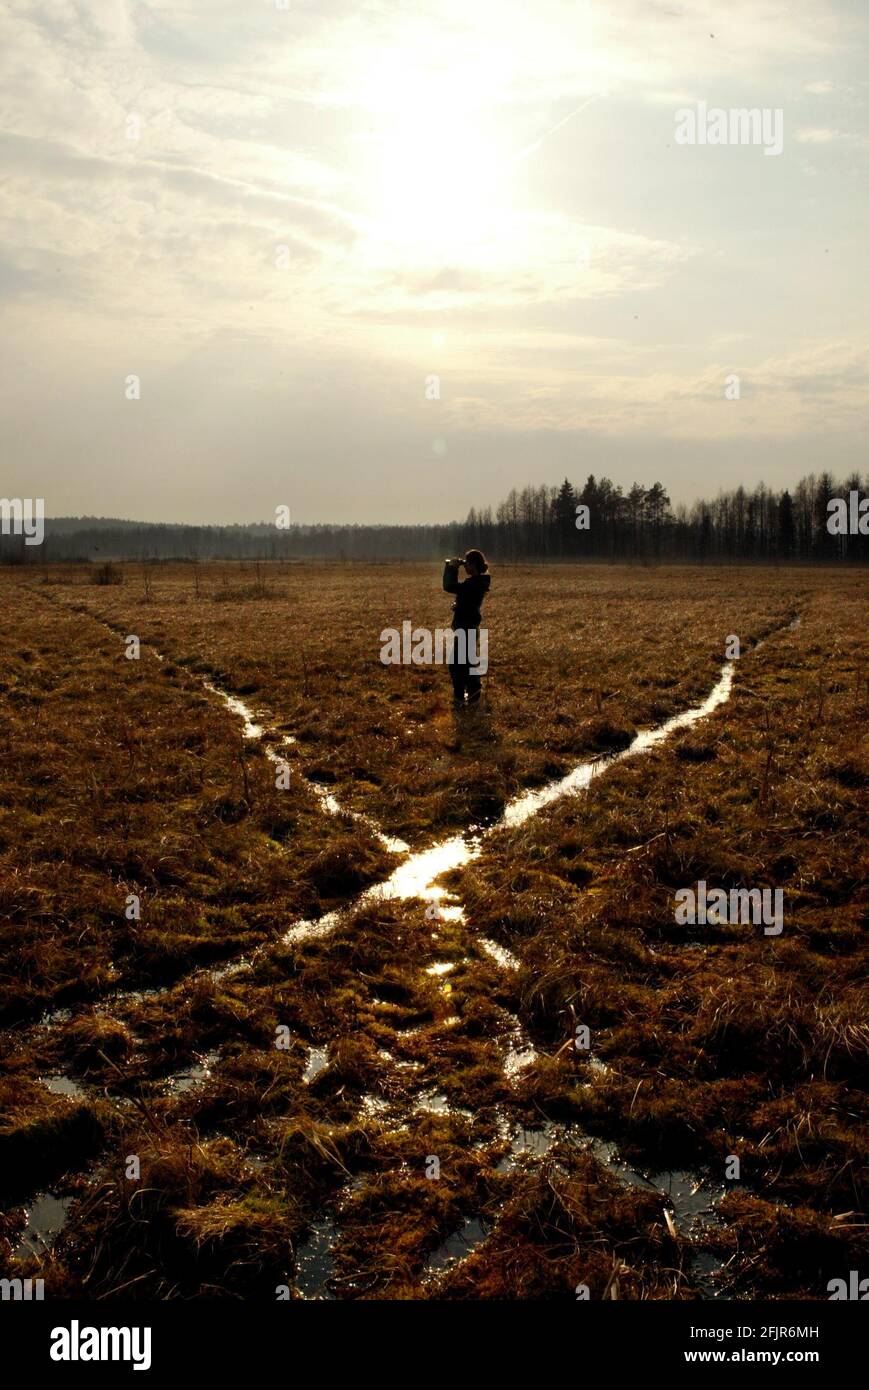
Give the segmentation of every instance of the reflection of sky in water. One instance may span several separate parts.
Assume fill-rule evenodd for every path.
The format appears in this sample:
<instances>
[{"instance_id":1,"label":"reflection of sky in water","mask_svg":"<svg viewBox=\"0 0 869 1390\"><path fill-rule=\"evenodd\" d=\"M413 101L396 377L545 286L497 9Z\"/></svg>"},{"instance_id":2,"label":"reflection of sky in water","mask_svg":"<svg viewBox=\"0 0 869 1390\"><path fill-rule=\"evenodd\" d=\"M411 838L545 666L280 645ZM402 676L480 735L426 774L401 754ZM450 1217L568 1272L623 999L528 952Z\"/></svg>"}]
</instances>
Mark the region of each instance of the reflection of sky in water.
<instances>
[{"instance_id":1,"label":"reflection of sky in water","mask_svg":"<svg viewBox=\"0 0 869 1390\"><path fill-rule=\"evenodd\" d=\"M305 1082L310 1082L328 1066L328 1062L327 1053L325 1049L313 1047L310 1051L303 1078Z\"/></svg>"},{"instance_id":2,"label":"reflection of sky in water","mask_svg":"<svg viewBox=\"0 0 869 1390\"><path fill-rule=\"evenodd\" d=\"M296 1270L295 1283L298 1290L306 1299L332 1299L326 1285L333 1272L332 1246L337 1238L337 1232L334 1220L327 1218L315 1223L306 1239L298 1248L296 1255Z\"/></svg>"},{"instance_id":3,"label":"reflection of sky in water","mask_svg":"<svg viewBox=\"0 0 869 1390\"><path fill-rule=\"evenodd\" d=\"M50 1192L38 1194L26 1212L27 1224L12 1254L12 1259L23 1259L33 1255L39 1256L47 1251L65 1224L72 1201L72 1197L60 1197Z\"/></svg>"},{"instance_id":4,"label":"reflection of sky in water","mask_svg":"<svg viewBox=\"0 0 869 1390\"><path fill-rule=\"evenodd\" d=\"M71 1078L61 1074L39 1076L39 1081L53 1094L68 1096L74 1098L83 1096L85 1092L81 1086Z\"/></svg>"}]
</instances>

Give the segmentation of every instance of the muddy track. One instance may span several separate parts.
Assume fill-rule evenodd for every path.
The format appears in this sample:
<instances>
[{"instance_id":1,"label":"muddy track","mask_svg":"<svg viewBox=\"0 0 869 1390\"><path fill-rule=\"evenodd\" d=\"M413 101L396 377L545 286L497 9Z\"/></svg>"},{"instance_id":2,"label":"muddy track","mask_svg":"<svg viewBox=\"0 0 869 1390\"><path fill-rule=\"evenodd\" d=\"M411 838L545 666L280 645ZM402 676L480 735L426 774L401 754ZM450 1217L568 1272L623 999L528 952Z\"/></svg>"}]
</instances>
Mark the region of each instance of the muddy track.
<instances>
[{"instance_id":1,"label":"muddy track","mask_svg":"<svg viewBox=\"0 0 869 1390\"><path fill-rule=\"evenodd\" d=\"M194 969L163 988L107 994L93 1008L102 1015L143 999L184 991L199 977L221 980L241 978L282 948L305 939L326 937L355 911L383 901L418 902L430 921L450 921L453 956L458 941L471 971L483 955L508 976L521 962L496 943L480 938L466 921L462 904L438 884L444 874L471 862L480 853L484 840L500 829L513 829L558 799L581 791L612 765L655 748L673 734L706 718L730 698L735 668L733 661L723 664L717 683L703 702L638 735L623 752L579 763L566 777L515 798L491 826L451 836L415 854L405 844L388 839L367 816L344 811L334 797L305 779L328 814L352 816L403 860L390 876L317 920L294 922L280 938L210 970ZM693 1223L714 1220L714 1202L723 1190L684 1170L645 1175L618 1161L616 1144L580 1133L572 1125L569 1142L591 1149L598 1161L623 1182L659 1191L663 1206L674 1212L680 1232ZM356 1180L336 1194L312 1225L312 1234L297 1252L297 1286L307 1296L329 1296L330 1250L338 1235L342 1203L361 1186ZM395 1104L376 1096L364 1096L358 1112L398 1127L411 1125L414 1114L427 1109L460 1114L428 1080L415 1088L411 1079L398 1088L403 1098ZM436 1289L440 1274L468 1255L492 1230L498 1213L490 1211L485 1216L473 1215L430 1256L422 1277L424 1284ZM259 743L272 762L284 761L291 739L264 728L263 717L211 680L199 683L243 721L244 738ZM500 1118L498 1141L510 1143L505 1167L542 1157L563 1131L549 1123L528 1132L504 1111ZM509 1090L537 1055L516 1015L504 1009L498 1041L505 1084ZM169 1089L195 1090L220 1063L218 1054L212 1052L198 1072L188 1067L163 1079ZM448 999L454 960L433 961L427 968ZM305 1079L309 1085L328 1067L326 1047L313 1046ZM70 1014L61 1009L44 1018L19 1039L62 1026ZM69 611L82 612L122 639L126 632L89 612L50 598ZM714 1297L711 1267L695 1270L697 1284ZM455 1039L462 1040L461 1020L454 1016L440 1022L439 1031L452 1027ZM65 1077L54 1077L51 1090L74 1084L82 1095L88 1091ZM386 1071L409 1067L386 1050ZM101 1094L126 1111L127 1102L102 1090ZM800 621L798 617L771 631L763 641ZM150 644L148 650L161 662L167 658ZM745 656L759 650L760 641Z\"/></svg>"}]
</instances>

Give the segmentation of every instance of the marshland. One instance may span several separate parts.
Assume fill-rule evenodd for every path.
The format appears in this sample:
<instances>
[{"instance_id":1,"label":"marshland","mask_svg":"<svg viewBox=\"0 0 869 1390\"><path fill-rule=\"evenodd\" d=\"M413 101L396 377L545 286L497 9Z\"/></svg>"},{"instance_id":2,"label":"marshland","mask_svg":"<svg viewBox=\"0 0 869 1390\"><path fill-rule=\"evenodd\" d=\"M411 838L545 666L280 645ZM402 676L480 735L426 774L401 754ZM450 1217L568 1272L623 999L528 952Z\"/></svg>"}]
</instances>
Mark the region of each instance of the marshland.
<instances>
[{"instance_id":1,"label":"marshland","mask_svg":"<svg viewBox=\"0 0 869 1390\"><path fill-rule=\"evenodd\" d=\"M1 569L0 784L0 1277L41 1276L50 1298L419 1299L826 1299L828 1281L866 1265L865 1158L867 1143L866 854L867 578L862 570L502 565L486 609L490 657L484 709L456 714L442 668L381 663L381 632L406 620L435 629L447 616L437 568L430 565L234 563L37 565ZM782 933L748 922L679 923L676 894L702 882L723 890L781 890Z\"/></svg>"}]
</instances>

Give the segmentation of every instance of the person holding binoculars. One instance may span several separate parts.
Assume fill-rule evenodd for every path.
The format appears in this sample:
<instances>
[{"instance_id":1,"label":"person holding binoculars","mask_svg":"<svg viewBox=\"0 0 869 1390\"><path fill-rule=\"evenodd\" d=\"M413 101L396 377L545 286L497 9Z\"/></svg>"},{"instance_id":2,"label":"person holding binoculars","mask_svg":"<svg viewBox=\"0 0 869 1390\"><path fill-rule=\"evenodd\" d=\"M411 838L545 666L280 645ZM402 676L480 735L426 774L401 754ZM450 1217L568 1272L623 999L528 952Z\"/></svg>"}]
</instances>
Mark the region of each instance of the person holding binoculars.
<instances>
[{"instance_id":1,"label":"person holding binoculars","mask_svg":"<svg viewBox=\"0 0 869 1390\"><path fill-rule=\"evenodd\" d=\"M477 650L476 637L481 621L481 610L483 601L490 588L491 580L486 559L479 549L471 549L462 557L444 560L443 589L456 596L453 606L452 631L465 633L464 652L466 657L471 642L470 633L475 633L473 650ZM465 708L465 694L469 705L477 705L481 697L481 675L474 674L468 661L458 661L454 649L448 662L453 689L454 702L457 708ZM459 569L465 569L467 578L459 580Z\"/></svg>"}]
</instances>

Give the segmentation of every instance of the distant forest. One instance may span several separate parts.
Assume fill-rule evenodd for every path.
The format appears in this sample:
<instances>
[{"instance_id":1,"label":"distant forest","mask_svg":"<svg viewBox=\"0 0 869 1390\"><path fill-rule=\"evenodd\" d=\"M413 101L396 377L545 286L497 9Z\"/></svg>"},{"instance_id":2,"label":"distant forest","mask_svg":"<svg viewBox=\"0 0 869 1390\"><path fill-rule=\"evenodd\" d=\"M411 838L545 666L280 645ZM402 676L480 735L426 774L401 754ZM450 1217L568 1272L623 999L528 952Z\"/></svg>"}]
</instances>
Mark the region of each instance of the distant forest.
<instances>
[{"instance_id":1,"label":"distant forest","mask_svg":"<svg viewBox=\"0 0 869 1390\"><path fill-rule=\"evenodd\" d=\"M54 561L263 559L436 560L476 545L500 562L541 561L562 562L860 564L869 561L869 536L831 534L827 526L829 500L856 492L863 498L867 490L856 473L841 483L827 472L803 478L792 491L773 492L761 484L750 490L740 487L711 500L673 507L664 486L658 482L647 488L635 482L626 493L607 478L590 475L583 485L538 486L512 490L496 508L472 508L464 522L411 525L294 525L282 530L272 523L220 526L145 523L88 517L46 519L43 546L25 546L23 536L0 535L0 562L21 564ZM588 529L577 529L578 507L588 507Z\"/></svg>"}]
</instances>

